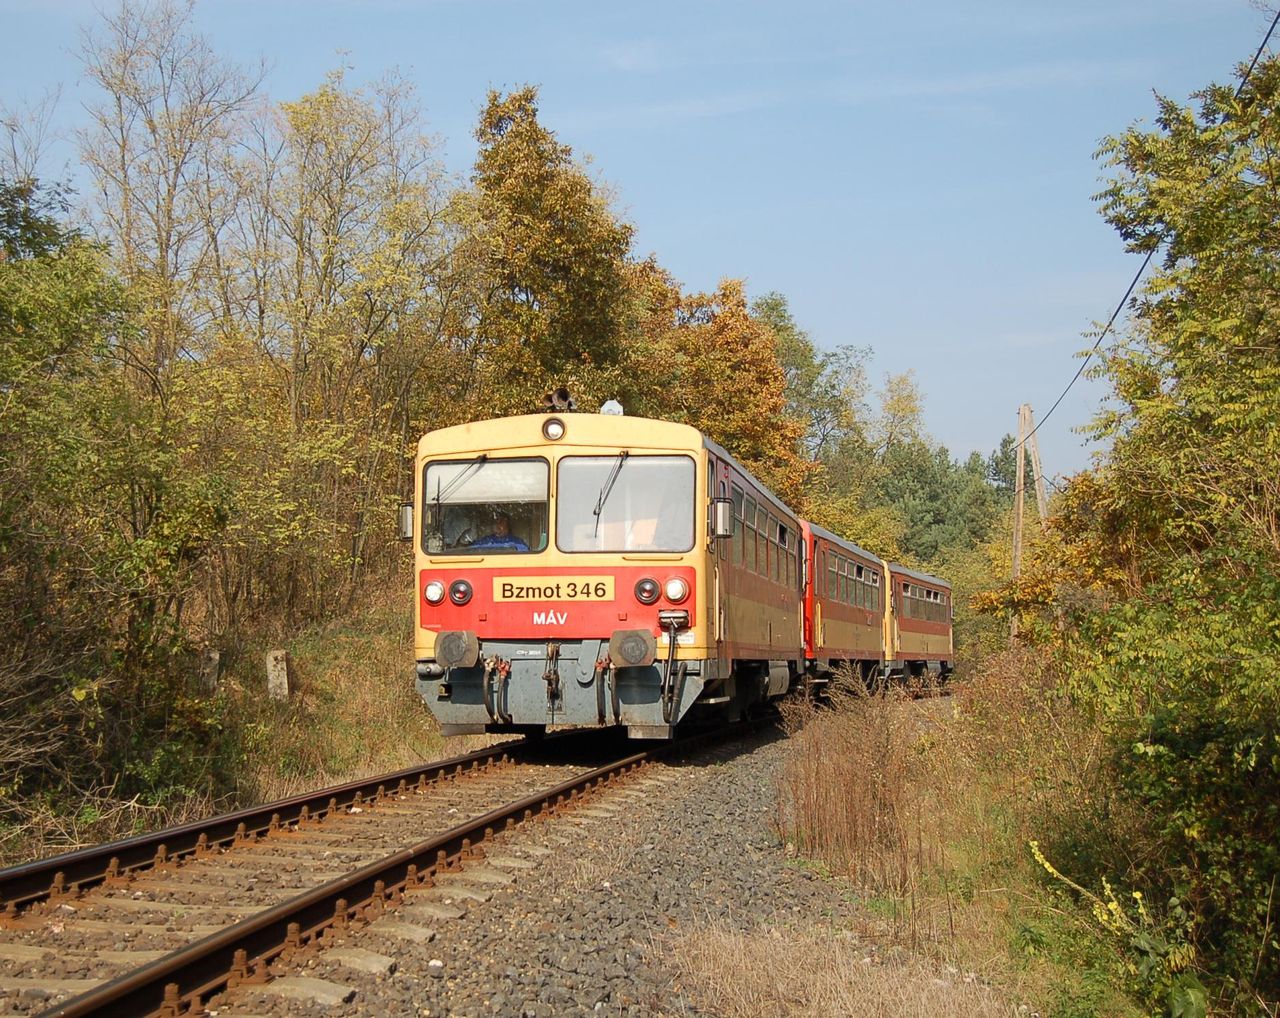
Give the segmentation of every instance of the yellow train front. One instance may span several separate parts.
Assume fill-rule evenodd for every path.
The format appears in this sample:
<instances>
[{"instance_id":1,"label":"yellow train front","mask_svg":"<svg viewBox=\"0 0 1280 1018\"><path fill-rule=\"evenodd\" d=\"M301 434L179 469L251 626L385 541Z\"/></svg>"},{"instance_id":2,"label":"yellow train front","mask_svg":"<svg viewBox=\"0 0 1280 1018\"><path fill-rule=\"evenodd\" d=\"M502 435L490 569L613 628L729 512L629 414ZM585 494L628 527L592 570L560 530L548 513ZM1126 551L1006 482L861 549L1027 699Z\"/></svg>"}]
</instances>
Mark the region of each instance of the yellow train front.
<instances>
[{"instance_id":1,"label":"yellow train front","mask_svg":"<svg viewBox=\"0 0 1280 1018\"><path fill-rule=\"evenodd\" d=\"M416 660L418 688L446 734L543 730L551 726L624 726L632 737L669 737L673 728L696 704L737 713L772 691L767 663L754 681L730 682L731 662L718 657L716 564L734 530L731 498L717 498L712 484L729 457L696 430L684 425L626 416L565 413L530 415L471 423L428 433L418 445L414 514L417 593ZM777 656L799 657L798 645Z\"/></svg>"}]
</instances>

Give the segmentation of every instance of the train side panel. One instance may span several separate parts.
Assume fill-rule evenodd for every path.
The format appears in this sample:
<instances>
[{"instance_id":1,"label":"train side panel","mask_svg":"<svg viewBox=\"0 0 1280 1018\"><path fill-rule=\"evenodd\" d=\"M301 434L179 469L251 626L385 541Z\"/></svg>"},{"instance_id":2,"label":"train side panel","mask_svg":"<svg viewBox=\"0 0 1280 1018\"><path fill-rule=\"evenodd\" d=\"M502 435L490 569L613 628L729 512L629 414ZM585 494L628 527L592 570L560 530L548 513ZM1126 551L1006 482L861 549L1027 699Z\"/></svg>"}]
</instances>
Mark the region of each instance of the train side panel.
<instances>
[{"instance_id":1,"label":"train side panel","mask_svg":"<svg viewBox=\"0 0 1280 1018\"><path fill-rule=\"evenodd\" d=\"M734 676L734 683L763 682L768 697L784 694L803 667L803 583L802 521L721 449L710 442L717 479L714 496L732 500L734 524L732 537L723 539L715 552L712 595L718 599L718 658Z\"/></svg>"},{"instance_id":2,"label":"train side panel","mask_svg":"<svg viewBox=\"0 0 1280 1018\"><path fill-rule=\"evenodd\" d=\"M811 545L809 579L811 608L809 653L817 668L829 668L833 662L857 663L865 676L882 666L885 659L883 618L886 585L881 562L867 551L813 524L808 524Z\"/></svg>"},{"instance_id":3,"label":"train side panel","mask_svg":"<svg viewBox=\"0 0 1280 1018\"><path fill-rule=\"evenodd\" d=\"M887 563L891 587L890 614L886 620L886 639L892 651L890 671L904 675L919 675L927 672L946 675L954 665L951 589L946 580L894 563Z\"/></svg>"}]
</instances>

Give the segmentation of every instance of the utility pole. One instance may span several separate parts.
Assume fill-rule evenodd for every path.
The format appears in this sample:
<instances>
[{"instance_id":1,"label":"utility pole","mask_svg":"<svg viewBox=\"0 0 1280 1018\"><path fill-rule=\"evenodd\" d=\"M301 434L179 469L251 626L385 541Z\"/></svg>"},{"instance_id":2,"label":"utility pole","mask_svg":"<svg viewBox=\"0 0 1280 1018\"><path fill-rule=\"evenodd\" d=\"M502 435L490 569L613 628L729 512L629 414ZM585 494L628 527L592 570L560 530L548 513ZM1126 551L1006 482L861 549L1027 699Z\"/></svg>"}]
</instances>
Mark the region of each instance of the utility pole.
<instances>
[{"instance_id":1,"label":"utility pole","mask_svg":"<svg viewBox=\"0 0 1280 1018\"><path fill-rule=\"evenodd\" d=\"M1047 529L1048 510L1044 476L1042 471L1037 439L1033 423L1032 410L1030 404L1024 404L1021 409L1025 412L1030 455L1036 492L1038 510L1042 530Z\"/></svg>"},{"instance_id":2,"label":"utility pole","mask_svg":"<svg viewBox=\"0 0 1280 1018\"><path fill-rule=\"evenodd\" d=\"M1016 447L1017 453L1012 566L1012 579L1016 584L1021 568L1024 503L1026 426L1028 405L1024 404L1018 410L1018 439ZM1015 610L1011 615L1010 646L1014 646L1018 631L1018 618Z\"/></svg>"},{"instance_id":3,"label":"utility pole","mask_svg":"<svg viewBox=\"0 0 1280 1018\"><path fill-rule=\"evenodd\" d=\"M1021 571L1023 536L1026 450L1029 444L1031 462L1041 529L1046 529L1048 514L1046 493L1031 405L1024 402L1018 409L1017 469L1016 478L1012 568L1012 578L1016 583ZM1018 631L1018 619L1015 611L1011 618L1010 646L1014 644Z\"/></svg>"}]
</instances>

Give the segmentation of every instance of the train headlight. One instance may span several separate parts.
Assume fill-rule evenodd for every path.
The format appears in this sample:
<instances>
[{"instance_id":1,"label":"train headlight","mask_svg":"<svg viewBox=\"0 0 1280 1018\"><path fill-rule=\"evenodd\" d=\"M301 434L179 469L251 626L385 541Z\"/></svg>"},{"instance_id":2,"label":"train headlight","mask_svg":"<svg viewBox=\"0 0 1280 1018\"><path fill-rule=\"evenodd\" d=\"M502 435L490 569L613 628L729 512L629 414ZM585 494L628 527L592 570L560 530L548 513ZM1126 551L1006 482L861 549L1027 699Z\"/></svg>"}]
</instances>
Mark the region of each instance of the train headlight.
<instances>
[{"instance_id":1,"label":"train headlight","mask_svg":"<svg viewBox=\"0 0 1280 1018\"><path fill-rule=\"evenodd\" d=\"M472 586L465 580L459 579L452 582L449 587L449 598L454 605L461 606L466 604L472 599Z\"/></svg>"},{"instance_id":2,"label":"train headlight","mask_svg":"<svg viewBox=\"0 0 1280 1018\"><path fill-rule=\"evenodd\" d=\"M424 592L424 597L427 602L433 605L438 605L443 601L445 594L445 586L440 580L432 580L425 585Z\"/></svg>"},{"instance_id":3,"label":"train headlight","mask_svg":"<svg viewBox=\"0 0 1280 1018\"><path fill-rule=\"evenodd\" d=\"M542 432L545 438L550 441L557 441L563 437L565 433L565 425L563 421L558 418L553 417L548 419L544 424L542 428Z\"/></svg>"},{"instance_id":4,"label":"train headlight","mask_svg":"<svg viewBox=\"0 0 1280 1018\"><path fill-rule=\"evenodd\" d=\"M671 577L666 582L664 586L664 593L667 600L673 603L679 603L683 601L688 597L689 591L689 587L686 581L680 577Z\"/></svg>"},{"instance_id":5,"label":"train headlight","mask_svg":"<svg viewBox=\"0 0 1280 1018\"><path fill-rule=\"evenodd\" d=\"M661 589L657 581L650 578L645 578L638 581L635 587L635 596L640 603L647 605L654 604L658 599Z\"/></svg>"}]
</instances>

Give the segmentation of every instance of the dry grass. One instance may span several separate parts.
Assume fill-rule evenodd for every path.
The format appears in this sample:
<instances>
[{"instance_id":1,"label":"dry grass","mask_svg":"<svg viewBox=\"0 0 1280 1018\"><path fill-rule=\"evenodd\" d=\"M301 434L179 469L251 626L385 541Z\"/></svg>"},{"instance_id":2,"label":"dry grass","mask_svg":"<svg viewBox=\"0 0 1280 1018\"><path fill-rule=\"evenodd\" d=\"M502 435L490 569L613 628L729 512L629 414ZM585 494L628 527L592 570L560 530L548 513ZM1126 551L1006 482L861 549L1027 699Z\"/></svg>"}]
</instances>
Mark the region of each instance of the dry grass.
<instances>
[{"instance_id":1,"label":"dry grass","mask_svg":"<svg viewBox=\"0 0 1280 1018\"><path fill-rule=\"evenodd\" d=\"M245 709L242 725L246 769L240 783L242 801L266 801L335 783L366 777L473 748L469 740L445 740L414 688L411 603L403 591L392 589L372 597L361 611L341 622L299 637L289 645L299 689L287 706L266 702L262 692L265 682L262 664L255 659L238 678L237 698Z\"/></svg>"},{"instance_id":2,"label":"dry grass","mask_svg":"<svg viewBox=\"0 0 1280 1018\"><path fill-rule=\"evenodd\" d=\"M206 795L195 795L158 806L144 804L138 797L120 799L111 788L85 791L75 814L62 811L41 800L7 803L0 816L0 865L9 865L121 839L152 830L177 825L215 813L230 805Z\"/></svg>"},{"instance_id":3,"label":"dry grass","mask_svg":"<svg viewBox=\"0 0 1280 1018\"><path fill-rule=\"evenodd\" d=\"M831 710L793 715L794 732L779 788L778 830L796 853L849 878L866 900L868 920L878 940L903 946L915 956L976 973L1017 999L1035 1001L1061 1013L1093 1013L1075 1004L1097 988L1079 988L1080 972L1050 956L1087 958L1095 946L1045 890L1027 848L1027 840L1061 832L1061 825L1100 823L1090 792L1099 759L1098 736L1050 694L1051 680L1033 660L1009 654L989 663L981 675L959 686L951 698L913 701L900 693L836 695Z\"/></svg>"},{"instance_id":4,"label":"dry grass","mask_svg":"<svg viewBox=\"0 0 1280 1018\"><path fill-rule=\"evenodd\" d=\"M882 964L876 954L850 936L823 929L795 930L764 929L743 934L712 926L691 931L666 948L679 964L685 986L701 1008L723 1018L758 1018L762 1016L824 1016L919 1018L958 1016L1005 1018L1018 1012L997 990L953 969L909 959L899 964Z\"/></svg>"},{"instance_id":5,"label":"dry grass","mask_svg":"<svg viewBox=\"0 0 1280 1018\"><path fill-rule=\"evenodd\" d=\"M916 710L912 701L896 693L869 696L834 692L831 712L796 706L787 718L795 738L781 780L778 825L794 852L821 860L868 889L899 893L907 888L912 872L910 833L913 821L908 785L913 781L912 747L916 737Z\"/></svg>"}]
</instances>

